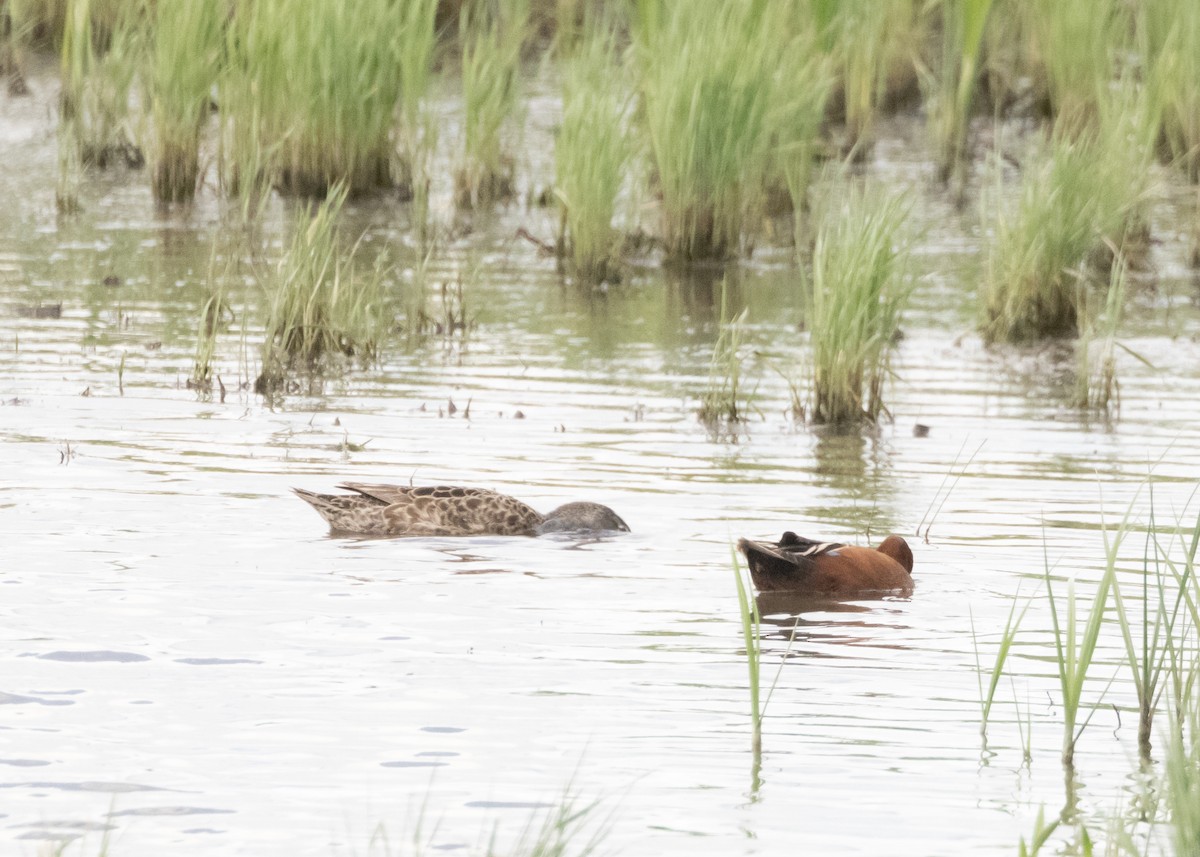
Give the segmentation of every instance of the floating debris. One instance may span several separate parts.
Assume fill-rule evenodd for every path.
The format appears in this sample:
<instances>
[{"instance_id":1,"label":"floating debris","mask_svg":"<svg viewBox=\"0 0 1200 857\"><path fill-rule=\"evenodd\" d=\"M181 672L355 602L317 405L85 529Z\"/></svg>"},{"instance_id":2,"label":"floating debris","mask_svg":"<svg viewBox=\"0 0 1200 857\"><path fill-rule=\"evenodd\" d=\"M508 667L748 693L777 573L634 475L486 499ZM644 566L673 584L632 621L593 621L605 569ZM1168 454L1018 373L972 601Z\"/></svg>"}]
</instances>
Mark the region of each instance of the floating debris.
<instances>
[{"instance_id":1,"label":"floating debris","mask_svg":"<svg viewBox=\"0 0 1200 857\"><path fill-rule=\"evenodd\" d=\"M16 305L15 311L18 317L34 319L57 319L61 318L62 310L62 302L53 304Z\"/></svg>"}]
</instances>

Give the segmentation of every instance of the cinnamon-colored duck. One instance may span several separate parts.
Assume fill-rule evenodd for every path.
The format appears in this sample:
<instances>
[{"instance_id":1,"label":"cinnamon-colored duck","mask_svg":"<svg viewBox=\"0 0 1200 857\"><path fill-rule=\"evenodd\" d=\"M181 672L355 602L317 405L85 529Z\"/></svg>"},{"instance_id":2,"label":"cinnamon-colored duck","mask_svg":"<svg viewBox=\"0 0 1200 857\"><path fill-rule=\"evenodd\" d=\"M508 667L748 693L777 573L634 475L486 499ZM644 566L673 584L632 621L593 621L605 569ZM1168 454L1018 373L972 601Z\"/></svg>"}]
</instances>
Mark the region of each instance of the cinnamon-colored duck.
<instances>
[{"instance_id":1,"label":"cinnamon-colored duck","mask_svg":"<svg viewBox=\"0 0 1200 857\"><path fill-rule=\"evenodd\" d=\"M876 548L819 542L801 537L789 531L776 543L739 539L737 546L746 558L754 584L759 591L784 591L839 596L875 591L898 591L908 594L912 589L913 555L906 541L898 535L890 535Z\"/></svg>"}]
</instances>

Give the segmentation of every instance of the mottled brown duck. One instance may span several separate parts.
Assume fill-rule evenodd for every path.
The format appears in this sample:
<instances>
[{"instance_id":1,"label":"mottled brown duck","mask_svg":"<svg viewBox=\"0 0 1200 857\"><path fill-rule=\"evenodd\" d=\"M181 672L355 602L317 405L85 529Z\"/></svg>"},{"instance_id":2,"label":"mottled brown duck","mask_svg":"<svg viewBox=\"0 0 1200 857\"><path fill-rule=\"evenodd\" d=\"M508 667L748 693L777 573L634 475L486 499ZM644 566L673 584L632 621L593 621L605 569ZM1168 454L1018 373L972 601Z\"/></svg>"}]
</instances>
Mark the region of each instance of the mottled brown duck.
<instances>
[{"instance_id":1,"label":"mottled brown duck","mask_svg":"<svg viewBox=\"0 0 1200 857\"><path fill-rule=\"evenodd\" d=\"M443 486L408 487L396 485L347 482L336 486L353 493L336 495L318 493L296 488L292 490L315 509L336 533L382 536L446 536L509 535L534 536L554 532L579 531L629 531L627 524L607 506L588 502L574 502L563 505L544 515L515 498L486 489Z\"/></svg>"},{"instance_id":2,"label":"mottled brown duck","mask_svg":"<svg viewBox=\"0 0 1200 857\"><path fill-rule=\"evenodd\" d=\"M746 558L754 585L762 592L781 591L810 593L814 595L848 596L866 592L897 591L907 594L912 590L913 555L906 541L898 535L890 535L876 548L821 542L801 537L789 531L777 542L754 541L743 538L736 545Z\"/></svg>"}]
</instances>

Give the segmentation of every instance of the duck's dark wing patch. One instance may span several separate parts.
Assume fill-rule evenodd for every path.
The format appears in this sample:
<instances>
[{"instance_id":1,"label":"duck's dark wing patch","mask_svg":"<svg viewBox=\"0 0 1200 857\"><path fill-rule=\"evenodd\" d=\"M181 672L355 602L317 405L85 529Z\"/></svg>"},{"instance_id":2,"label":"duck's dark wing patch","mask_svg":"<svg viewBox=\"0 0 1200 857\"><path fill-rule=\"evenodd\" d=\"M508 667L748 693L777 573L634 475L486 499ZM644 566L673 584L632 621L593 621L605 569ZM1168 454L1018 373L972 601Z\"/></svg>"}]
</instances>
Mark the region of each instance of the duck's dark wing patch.
<instances>
[{"instance_id":1,"label":"duck's dark wing patch","mask_svg":"<svg viewBox=\"0 0 1200 857\"><path fill-rule=\"evenodd\" d=\"M843 543L820 542L799 536L789 531L784 533L780 540L774 545L779 551L795 557L813 558L825 555L837 556L839 550L847 546Z\"/></svg>"}]
</instances>

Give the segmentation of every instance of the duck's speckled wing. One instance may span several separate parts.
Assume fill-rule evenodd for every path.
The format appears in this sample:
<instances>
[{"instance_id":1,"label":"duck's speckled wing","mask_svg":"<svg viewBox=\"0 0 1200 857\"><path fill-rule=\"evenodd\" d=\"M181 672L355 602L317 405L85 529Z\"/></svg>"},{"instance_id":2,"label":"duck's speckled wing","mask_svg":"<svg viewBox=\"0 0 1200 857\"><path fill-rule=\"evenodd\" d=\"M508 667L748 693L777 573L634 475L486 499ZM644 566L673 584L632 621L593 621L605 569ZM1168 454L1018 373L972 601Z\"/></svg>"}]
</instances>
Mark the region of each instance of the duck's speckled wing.
<instances>
[{"instance_id":1,"label":"duck's speckled wing","mask_svg":"<svg viewBox=\"0 0 1200 857\"><path fill-rule=\"evenodd\" d=\"M394 535L433 536L491 535L531 535L544 518L540 513L515 498L485 489L445 486L410 487L384 484L343 483L340 487L386 504L383 513L386 533Z\"/></svg>"},{"instance_id":2,"label":"duck's speckled wing","mask_svg":"<svg viewBox=\"0 0 1200 857\"><path fill-rule=\"evenodd\" d=\"M323 494L293 487L295 494L311 505L329 525L332 531L342 533L366 535L387 535L385 527L384 511L387 507L385 503L372 497L360 494L338 495Z\"/></svg>"}]
</instances>

